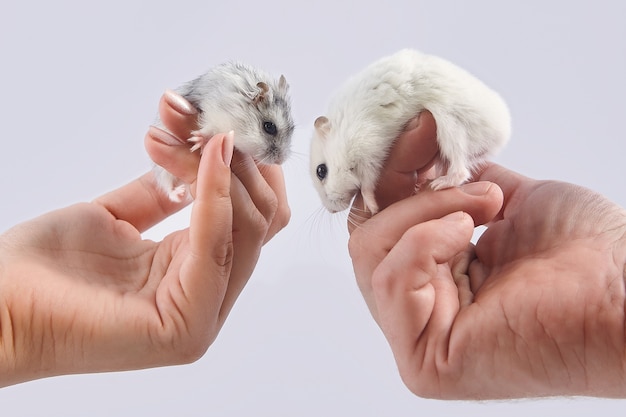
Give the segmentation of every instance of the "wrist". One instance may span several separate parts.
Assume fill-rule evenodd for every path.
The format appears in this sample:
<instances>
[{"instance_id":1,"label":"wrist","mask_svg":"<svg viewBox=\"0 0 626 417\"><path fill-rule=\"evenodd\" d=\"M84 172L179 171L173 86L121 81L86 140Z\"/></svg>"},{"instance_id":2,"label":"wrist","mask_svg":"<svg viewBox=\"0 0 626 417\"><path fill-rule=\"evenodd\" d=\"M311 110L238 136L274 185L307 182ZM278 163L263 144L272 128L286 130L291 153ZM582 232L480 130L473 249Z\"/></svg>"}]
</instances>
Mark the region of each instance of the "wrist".
<instances>
[{"instance_id":1,"label":"wrist","mask_svg":"<svg viewBox=\"0 0 626 417\"><path fill-rule=\"evenodd\" d=\"M626 329L626 294L623 290L626 286L626 212L622 212L615 216L615 229L607 231L609 236L615 236L612 257L614 264L610 267L614 268L614 274L607 273L608 276L613 275L613 279L607 278L606 298L610 301L606 310L614 309L613 316L617 318L611 322L605 319L611 315L607 311L599 312L597 320L605 326L608 334L614 334L610 340L608 335L607 345L612 347L616 357L621 359L621 366L609 366L606 380L610 380L609 376L614 375L614 380L606 390L608 397L626 398L626 337L624 337L624 329Z\"/></svg>"},{"instance_id":2,"label":"wrist","mask_svg":"<svg viewBox=\"0 0 626 417\"><path fill-rule=\"evenodd\" d=\"M0 234L0 388L46 376L43 370L43 355L46 349L44 345L34 338L32 334L34 323L33 317L33 308L35 304L32 288L29 289L27 283L32 277L28 270L29 265L17 256L5 234Z\"/></svg>"},{"instance_id":3,"label":"wrist","mask_svg":"<svg viewBox=\"0 0 626 417\"><path fill-rule=\"evenodd\" d=\"M10 309L10 303L9 299L11 290L7 273L8 260L10 255L5 242L4 234L0 234L0 388L18 382L15 379L16 365L12 315Z\"/></svg>"}]
</instances>

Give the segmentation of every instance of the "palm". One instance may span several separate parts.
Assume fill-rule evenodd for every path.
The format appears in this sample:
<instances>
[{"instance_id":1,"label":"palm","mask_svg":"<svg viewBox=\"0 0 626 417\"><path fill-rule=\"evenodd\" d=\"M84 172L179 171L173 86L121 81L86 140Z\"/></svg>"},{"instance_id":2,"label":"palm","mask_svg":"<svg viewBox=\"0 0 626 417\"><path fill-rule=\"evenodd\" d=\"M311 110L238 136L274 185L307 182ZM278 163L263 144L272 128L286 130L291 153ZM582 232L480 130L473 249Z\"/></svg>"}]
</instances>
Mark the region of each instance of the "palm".
<instances>
[{"instance_id":1,"label":"palm","mask_svg":"<svg viewBox=\"0 0 626 417\"><path fill-rule=\"evenodd\" d=\"M147 367L162 360L163 352L170 348L174 336L186 331L191 332L194 326L204 326L203 334L212 329L207 324L209 306L205 306L204 323L194 323L182 312L184 303L181 271L188 245L188 231L175 232L159 243L142 240L138 231L125 221L117 220L103 207L97 204L80 204L45 215L15 228L10 232L19 246L14 252L20 259L16 263L28 272L19 283L24 289L20 296L28 294L38 302L33 306L24 303L24 310L15 309L14 316L17 321L22 317L42 317L53 334L42 341L43 360L47 360L46 354L68 354L68 358L55 356L52 363L71 361L76 371L98 368L102 364L102 370L124 368L126 363L141 363ZM202 353L185 346L186 339L182 337L178 350L190 349L189 355L196 356ZM84 363L76 363L75 346L82 346L84 351L80 357ZM46 344L50 339L55 341L55 349L51 352ZM49 316L48 311L63 312ZM25 326L39 326L37 322Z\"/></svg>"},{"instance_id":2,"label":"palm","mask_svg":"<svg viewBox=\"0 0 626 417\"><path fill-rule=\"evenodd\" d=\"M86 292L108 290L117 293L137 292L146 287L150 276L154 278L156 274L145 274L159 263L152 265L154 256L160 246L166 245L166 241L159 244L141 239L138 232L130 224L116 219L100 205L85 204L65 209L61 212L52 213L38 220L42 222L48 222L49 227L39 229L39 236L28 236L32 246L31 256L45 260L47 267L54 271L59 278L73 281L68 285L76 285L75 280L87 285L82 287Z\"/></svg>"},{"instance_id":3,"label":"palm","mask_svg":"<svg viewBox=\"0 0 626 417\"><path fill-rule=\"evenodd\" d=\"M512 392L527 395L546 394L589 394L589 384L605 393L609 390L621 389L615 380L599 377L593 371L621 364L623 347L623 273L613 249L622 232L625 222L623 210L594 193L573 185L555 182L532 181L492 165L479 179L496 182L504 190L505 200L503 209L477 242L473 259L466 270L472 296L464 299L459 287L460 308L451 324L446 362L438 364L436 377L444 388L437 395L474 398L487 397L509 397ZM441 284L440 290L454 282L463 282L458 278L454 281L448 280ZM433 357L423 359L437 361Z\"/></svg>"},{"instance_id":4,"label":"palm","mask_svg":"<svg viewBox=\"0 0 626 417\"><path fill-rule=\"evenodd\" d=\"M373 314L389 341L405 383L418 395L441 398L499 398L557 394L620 395L624 388L622 369L624 361L624 264L626 257L621 241L626 230L626 215L622 209L595 193L570 184L532 180L492 164L481 173L471 194L470 187L433 192L426 190L394 204L352 230L350 249L358 283ZM466 245L473 229L472 217L477 224L486 223L488 227L474 247ZM469 213L444 220L440 218L455 212Z\"/></svg>"}]
</instances>

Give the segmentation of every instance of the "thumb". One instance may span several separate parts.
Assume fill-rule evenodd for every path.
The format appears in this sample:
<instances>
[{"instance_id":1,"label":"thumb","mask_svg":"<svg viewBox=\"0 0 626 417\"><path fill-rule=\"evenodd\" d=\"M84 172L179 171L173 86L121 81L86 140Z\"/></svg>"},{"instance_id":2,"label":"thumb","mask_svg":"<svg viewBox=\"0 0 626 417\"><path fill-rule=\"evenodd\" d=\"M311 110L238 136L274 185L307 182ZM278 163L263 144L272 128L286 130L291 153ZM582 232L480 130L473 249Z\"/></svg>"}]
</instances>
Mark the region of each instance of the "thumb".
<instances>
[{"instance_id":1,"label":"thumb","mask_svg":"<svg viewBox=\"0 0 626 417\"><path fill-rule=\"evenodd\" d=\"M456 212L441 218L418 224L407 231L378 266L372 276L372 284L378 315L378 323L389 342L401 372L406 381L414 377L415 370L424 368L425 362L435 364L434 358L445 357L447 350L447 339L459 309L458 291L450 271L440 266L447 263L468 246L474 229L474 220L465 212Z\"/></svg>"},{"instance_id":2,"label":"thumb","mask_svg":"<svg viewBox=\"0 0 626 417\"><path fill-rule=\"evenodd\" d=\"M181 271L181 286L189 302L192 311L196 309L218 311L226 291L232 265L233 252L232 239L232 205L230 193L231 175L230 164L233 153L233 136L232 132L227 135L216 135L207 144L203 150L198 171L197 180L190 185L195 198L192 209L189 232L189 252Z\"/></svg>"}]
</instances>

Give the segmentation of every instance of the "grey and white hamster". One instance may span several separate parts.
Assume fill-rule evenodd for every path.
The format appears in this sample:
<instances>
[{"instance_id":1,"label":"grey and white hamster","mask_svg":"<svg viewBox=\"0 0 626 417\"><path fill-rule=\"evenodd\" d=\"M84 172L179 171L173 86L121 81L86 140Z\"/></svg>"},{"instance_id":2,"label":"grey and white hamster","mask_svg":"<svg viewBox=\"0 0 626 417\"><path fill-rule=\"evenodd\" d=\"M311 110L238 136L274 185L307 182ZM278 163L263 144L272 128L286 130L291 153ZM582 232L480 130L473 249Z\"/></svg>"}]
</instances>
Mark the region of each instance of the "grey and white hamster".
<instances>
[{"instance_id":1,"label":"grey and white hamster","mask_svg":"<svg viewBox=\"0 0 626 417\"><path fill-rule=\"evenodd\" d=\"M498 94L468 72L441 58L406 49L375 62L347 80L331 100L327 114L316 119L311 146L310 170L316 188L325 207L332 212L341 211L349 207L353 198L360 189L368 209L374 213L379 209L373 194L380 171L392 145L409 121L425 109L431 112L436 122L438 147L443 166L437 167L446 174L433 180L430 186L436 190L457 186L468 180L472 170L507 142L511 132L511 119L507 105Z\"/></svg>"},{"instance_id":2,"label":"grey and white hamster","mask_svg":"<svg viewBox=\"0 0 626 417\"><path fill-rule=\"evenodd\" d=\"M252 156L257 162L265 164L281 164L288 158L291 147L291 139L294 129L288 83L283 75L277 81L263 71L238 62L228 62L212 68L202 75L175 90L191 103L199 112L199 130L193 132L189 142L193 144L191 151L199 150L213 135L222 132L234 131L234 144L237 149ZM189 197L187 185L158 165L153 170L158 185L169 197L172 201L180 201Z\"/></svg>"}]
</instances>

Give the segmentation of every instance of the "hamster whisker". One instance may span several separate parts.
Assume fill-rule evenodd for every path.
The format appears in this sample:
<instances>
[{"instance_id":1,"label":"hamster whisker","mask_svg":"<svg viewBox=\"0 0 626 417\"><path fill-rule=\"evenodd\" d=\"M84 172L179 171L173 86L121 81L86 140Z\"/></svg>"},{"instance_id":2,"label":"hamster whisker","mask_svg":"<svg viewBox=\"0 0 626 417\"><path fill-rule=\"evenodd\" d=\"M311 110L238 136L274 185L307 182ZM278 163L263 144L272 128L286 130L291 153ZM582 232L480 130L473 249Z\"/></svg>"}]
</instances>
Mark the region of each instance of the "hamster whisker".
<instances>
[{"instance_id":1,"label":"hamster whisker","mask_svg":"<svg viewBox=\"0 0 626 417\"><path fill-rule=\"evenodd\" d=\"M315 228L319 230L322 226L322 222L326 222L328 225L328 229L332 232L339 230L345 230L345 222L340 221L342 216L329 213L323 206L319 206L306 220L306 223L311 223Z\"/></svg>"},{"instance_id":2,"label":"hamster whisker","mask_svg":"<svg viewBox=\"0 0 626 417\"><path fill-rule=\"evenodd\" d=\"M291 150L291 155L289 159L285 162L296 160L300 162L306 162L308 159L308 155L302 152L292 151Z\"/></svg>"},{"instance_id":3,"label":"hamster whisker","mask_svg":"<svg viewBox=\"0 0 626 417\"><path fill-rule=\"evenodd\" d=\"M348 224L353 226L356 228L360 228L363 223L370 218L368 217L359 215L354 212L350 212L347 218L347 222Z\"/></svg>"}]
</instances>

